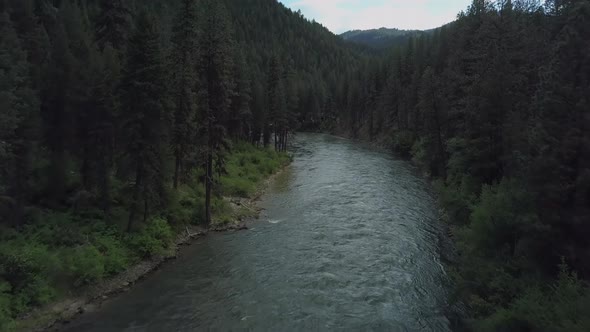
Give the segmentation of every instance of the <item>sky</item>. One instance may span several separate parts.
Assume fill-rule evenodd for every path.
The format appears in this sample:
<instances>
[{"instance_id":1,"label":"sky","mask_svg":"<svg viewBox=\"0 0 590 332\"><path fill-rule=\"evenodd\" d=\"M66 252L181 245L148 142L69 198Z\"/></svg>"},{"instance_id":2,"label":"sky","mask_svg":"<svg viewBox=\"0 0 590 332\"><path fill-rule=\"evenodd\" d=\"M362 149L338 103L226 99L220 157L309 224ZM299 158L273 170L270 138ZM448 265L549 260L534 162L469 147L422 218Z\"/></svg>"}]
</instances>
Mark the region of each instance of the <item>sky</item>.
<instances>
[{"instance_id":1,"label":"sky","mask_svg":"<svg viewBox=\"0 0 590 332\"><path fill-rule=\"evenodd\" d=\"M459 12L466 9L472 0L278 0L294 10L301 10L305 17L309 19L314 19L335 33L341 33L349 30L360 29L364 30L385 27L389 28L425 30L441 26L454 20Z\"/></svg>"}]
</instances>

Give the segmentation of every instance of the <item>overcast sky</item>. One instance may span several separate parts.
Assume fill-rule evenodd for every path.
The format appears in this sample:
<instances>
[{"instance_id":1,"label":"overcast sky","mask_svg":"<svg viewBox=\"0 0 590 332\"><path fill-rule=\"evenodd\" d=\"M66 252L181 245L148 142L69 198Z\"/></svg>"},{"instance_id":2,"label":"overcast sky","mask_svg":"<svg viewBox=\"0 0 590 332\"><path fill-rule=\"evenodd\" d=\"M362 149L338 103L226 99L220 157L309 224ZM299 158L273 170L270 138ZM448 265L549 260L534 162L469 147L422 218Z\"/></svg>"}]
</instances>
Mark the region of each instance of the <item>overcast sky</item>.
<instances>
[{"instance_id":1,"label":"overcast sky","mask_svg":"<svg viewBox=\"0 0 590 332\"><path fill-rule=\"evenodd\" d=\"M467 8L472 0L278 0L287 6L295 10L301 10L305 17L316 20L335 33L341 33L349 30L360 29L371 29L383 27L405 29L418 29L422 30L438 27L454 20L459 12Z\"/></svg>"}]
</instances>

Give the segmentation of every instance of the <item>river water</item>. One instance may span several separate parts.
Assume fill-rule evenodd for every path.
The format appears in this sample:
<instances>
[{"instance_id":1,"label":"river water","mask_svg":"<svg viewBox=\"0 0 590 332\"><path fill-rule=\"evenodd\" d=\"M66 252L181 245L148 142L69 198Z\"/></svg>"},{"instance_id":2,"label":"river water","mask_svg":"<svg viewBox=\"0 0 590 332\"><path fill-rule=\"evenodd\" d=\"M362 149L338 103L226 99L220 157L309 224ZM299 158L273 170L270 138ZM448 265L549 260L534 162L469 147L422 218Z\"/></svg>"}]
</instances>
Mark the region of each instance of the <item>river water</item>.
<instances>
[{"instance_id":1,"label":"river water","mask_svg":"<svg viewBox=\"0 0 590 332\"><path fill-rule=\"evenodd\" d=\"M259 331L342 330L365 331L450 331L449 322L444 313L447 306L447 279L440 261L439 240L443 231L437 216L434 198L427 182L412 165L387 153L356 142L320 134L299 134L293 143L294 162L273 184L260 203L266 210L249 231L209 236L183 251L179 258L113 301L107 302L97 312L86 314L66 327L66 331L190 331L205 330L228 331L242 330Z\"/></svg>"}]
</instances>

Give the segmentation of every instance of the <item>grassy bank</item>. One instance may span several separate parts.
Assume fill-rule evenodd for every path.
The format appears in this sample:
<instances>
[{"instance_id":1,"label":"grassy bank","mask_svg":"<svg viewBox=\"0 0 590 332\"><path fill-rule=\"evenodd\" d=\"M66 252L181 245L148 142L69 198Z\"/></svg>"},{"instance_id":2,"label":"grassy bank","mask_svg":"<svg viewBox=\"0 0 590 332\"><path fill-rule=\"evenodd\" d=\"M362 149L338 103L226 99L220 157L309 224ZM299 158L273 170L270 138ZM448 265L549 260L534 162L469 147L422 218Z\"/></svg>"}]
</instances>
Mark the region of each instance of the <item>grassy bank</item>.
<instances>
[{"instance_id":1,"label":"grassy bank","mask_svg":"<svg viewBox=\"0 0 590 332\"><path fill-rule=\"evenodd\" d=\"M552 237L552 229L539 223L540 216L536 208L534 194L526 190L526 184L517 178L505 177L499 182L487 184L468 174L456 171L456 164L464 161L451 158L445 170L446 179L433 176L434 187L437 192L444 219L448 225L458 254L447 267L456 287L453 300L464 305L466 309L459 329L484 331L590 331L590 318L587 314L590 307L590 290L588 283L571 270L562 257L562 264L546 267L549 258L532 254ZM423 141L406 132L393 134L390 146L399 153L411 157L414 162L427 172L433 168L429 166L430 155L424 148Z\"/></svg>"},{"instance_id":2,"label":"grassy bank","mask_svg":"<svg viewBox=\"0 0 590 332\"><path fill-rule=\"evenodd\" d=\"M153 215L145 225L130 234L124 231L128 215L125 202L125 186L114 188L112 194L114 205L111 216L106 217L91 204L78 204L65 209L47 209L32 207L28 208L29 222L20 230L5 228L0 229L0 331L22 328L17 321L32 310L84 293L87 289L103 281L114 277L143 261L148 261L170 254L177 234L186 230L188 225L200 225L204 218L204 191L199 172L195 172L187 183L175 191L171 189L165 207ZM256 148L248 144L236 144L226 161L227 174L221 176L213 203L214 227L231 223L240 217L252 215L253 211L233 206L226 197L248 197L254 194L262 182L289 162L289 157L270 150Z\"/></svg>"}]
</instances>

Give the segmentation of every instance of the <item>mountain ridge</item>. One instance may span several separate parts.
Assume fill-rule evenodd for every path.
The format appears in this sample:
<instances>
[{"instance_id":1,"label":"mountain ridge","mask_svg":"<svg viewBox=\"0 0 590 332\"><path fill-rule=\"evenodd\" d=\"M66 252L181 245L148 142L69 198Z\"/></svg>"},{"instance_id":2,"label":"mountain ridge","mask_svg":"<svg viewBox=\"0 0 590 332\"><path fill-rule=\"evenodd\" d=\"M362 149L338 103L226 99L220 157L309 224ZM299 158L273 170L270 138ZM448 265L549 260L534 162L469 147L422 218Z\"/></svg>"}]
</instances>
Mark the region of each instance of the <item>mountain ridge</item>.
<instances>
[{"instance_id":1,"label":"mountain ridge","mask_svg":"<svg viewBox=\"0 0 590 332\"><path fill-rule=\"evenodd\" d=\"M350 30L340 34L339 35L343 40L357 44L360 44L375 49L381 50L396 46L405 44L410 38L423 34L432 32L437 29L421 30L406 30L402 29L381 27L381 28L363 30L359 29Z\"/></svg>"}]
</instances>

